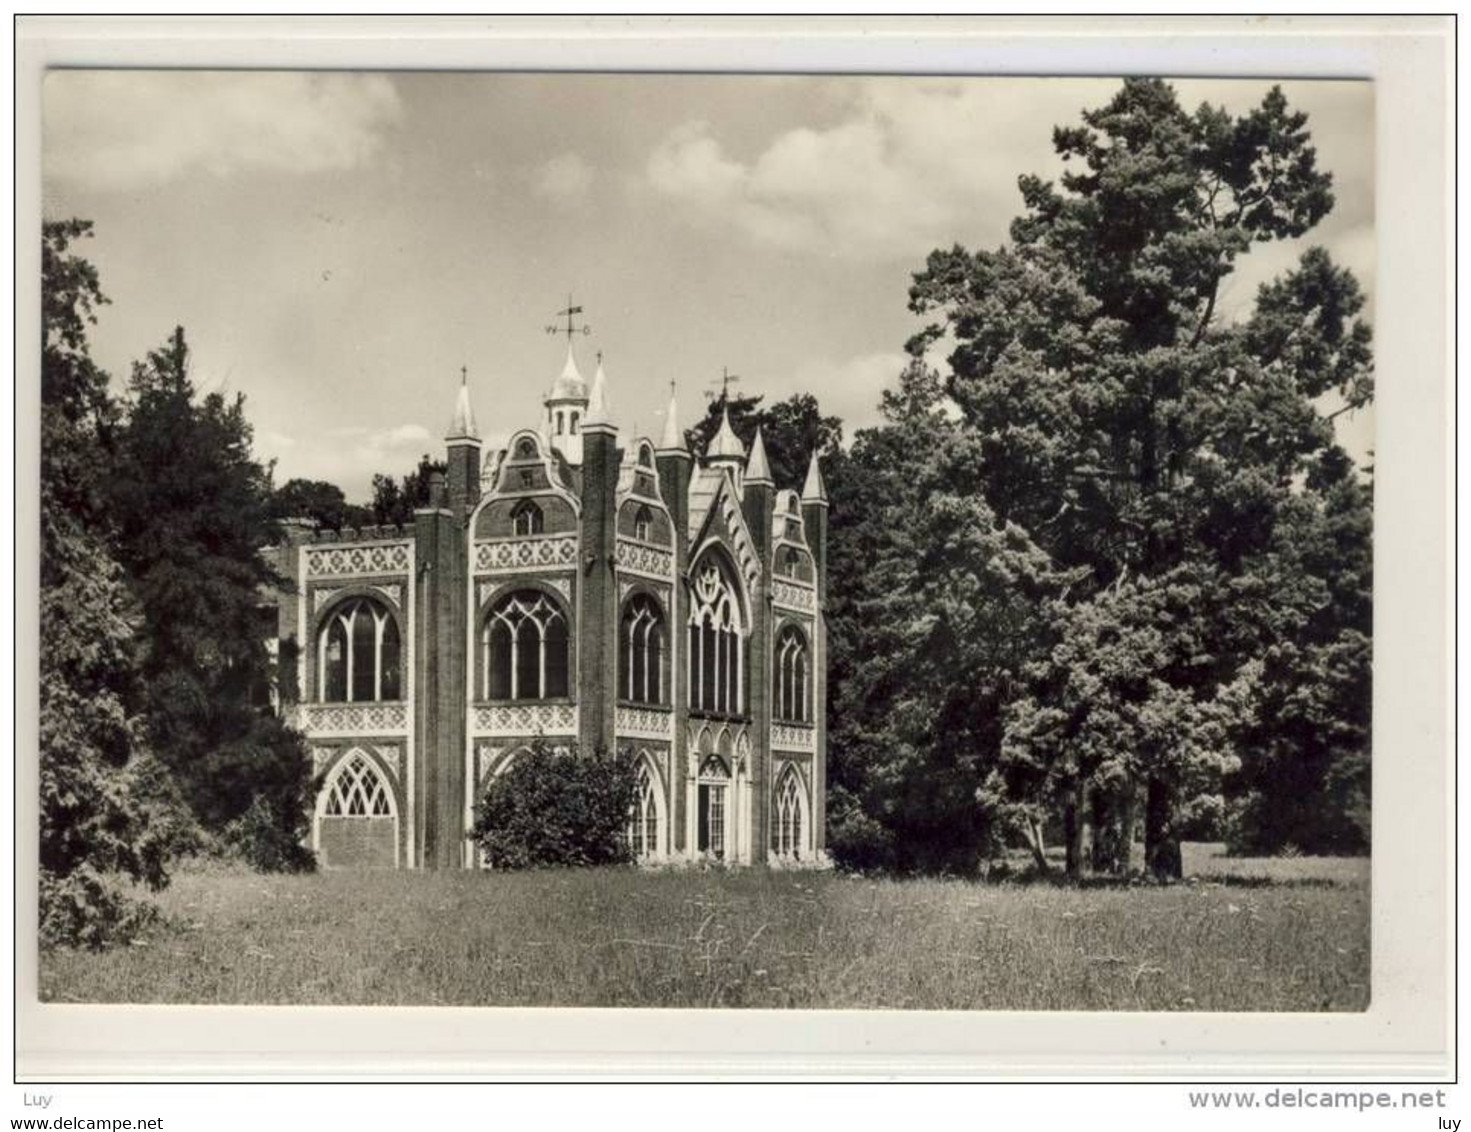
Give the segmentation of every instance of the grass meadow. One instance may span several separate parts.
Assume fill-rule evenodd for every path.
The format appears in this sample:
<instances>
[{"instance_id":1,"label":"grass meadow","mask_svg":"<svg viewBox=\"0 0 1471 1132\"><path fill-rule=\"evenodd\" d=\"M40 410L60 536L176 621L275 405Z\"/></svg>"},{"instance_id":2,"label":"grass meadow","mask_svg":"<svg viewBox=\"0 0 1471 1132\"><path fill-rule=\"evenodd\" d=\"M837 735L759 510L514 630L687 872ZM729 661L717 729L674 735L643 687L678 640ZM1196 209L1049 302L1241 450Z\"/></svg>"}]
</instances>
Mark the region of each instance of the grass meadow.
<instances>
[{"instance_id":1,"label":"grass meadow","mask_svg":"<svg viewBox=\"0 0 1471 1132\"><path fill-rule=\"evenodd\" d=\"M818 872L585 870L530 873L331 873L286 878L203 866L180 872L159 899L163 920L131 945L100 954L58 949L41 954L40 997L55 1002L362 1004L414 1005L1218 1011L1352 1011L1369 1004L1369 865L1367 859L1242 860L1200 845L1187 847L1187 883L1165 887L868 879Z\"/></svg>"}]
</instances>

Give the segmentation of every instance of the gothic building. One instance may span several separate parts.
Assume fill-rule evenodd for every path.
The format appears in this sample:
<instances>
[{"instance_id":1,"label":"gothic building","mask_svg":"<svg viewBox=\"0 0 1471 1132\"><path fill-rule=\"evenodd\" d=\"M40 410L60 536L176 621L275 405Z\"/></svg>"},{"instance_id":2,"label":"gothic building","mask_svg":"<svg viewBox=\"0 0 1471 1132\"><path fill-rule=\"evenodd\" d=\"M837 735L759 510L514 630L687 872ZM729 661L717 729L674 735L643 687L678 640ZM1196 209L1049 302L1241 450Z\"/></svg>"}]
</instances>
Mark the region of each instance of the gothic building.
<instances>
[{"instance_id":1,"label":"gothic building","mask_svg":"<svg viewBox=\"0 0 1471 1132\"><path fill-rule=\"evenodd\" d=\"M276 597L277 649L295 661L295 722L307 736L321 785L312 825L313 845L323 866L474 867L477 858L465 836L482 788L534 740L628 751L638 759L639 794L627 831L637 856L649 860L706 858L749 865L821 861L824 856L827 500L815 453L800 493L773 483L759 430L748 453L725 417L703 457L688 452L671 397L660 445L640 437L622 444L608 411L607 379L601 362L589 389L569 347L566 364L547 397L541 426L512 433L504 449L485 453L463 383L446 440L448 473L434 478L429 506L416 511L413 526L327 533L293 521L284 544L266 551L292 587Z\"/></svg>"}]
</instances>

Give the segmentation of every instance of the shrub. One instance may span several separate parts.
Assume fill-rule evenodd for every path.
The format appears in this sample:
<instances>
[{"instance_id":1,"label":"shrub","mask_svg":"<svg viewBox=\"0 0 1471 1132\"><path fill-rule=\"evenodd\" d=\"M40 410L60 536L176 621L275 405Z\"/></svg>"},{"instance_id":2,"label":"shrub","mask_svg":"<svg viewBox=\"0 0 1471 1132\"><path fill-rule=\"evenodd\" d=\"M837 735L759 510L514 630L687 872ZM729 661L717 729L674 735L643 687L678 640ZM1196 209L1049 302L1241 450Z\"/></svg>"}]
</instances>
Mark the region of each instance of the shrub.
<instances>
[{"instance_id":1,"label":"shrub","mask_svg":"<svg viewBox=\"0 0 1471 1132\"><path fill-rule=\"evenodd\" d=\"M305 821L294 808L281 815L265 795L256 795L244 813L224 827L223 839L226 850L241 859L258 871L288 873L314 871L316 863L314 853L305 844L299 828Z\"/></svg>"},{"instance_id":2,"label":"shrub","mask_svg":"<svg viewBox=\"0 0 1471 1132\"><path fill-rule=\"evenodd\" d=\"M626 752L610 753L601 747L591 756L580 754L575 744L570 748L554 748L539 739L489 782L476 809L475 822L468 836L483 851L492 867L514 869L542 866L582 866L624 864L632 860L626 832L636 794L636 763Z\"/></svg>"},{"instance_id":3,"label":"shrub","mask_svg":"<svg viewBox=\"0 0 1471 1132\"><path fill-rule=\"evenodd\" d=\"M827 847L834 864L841 869L857 872L868 872L892 869L894 863L893 838L888 829L862 809L854 798L840 787L836 787L830 793Z\"/></svg>"}]
</instances>

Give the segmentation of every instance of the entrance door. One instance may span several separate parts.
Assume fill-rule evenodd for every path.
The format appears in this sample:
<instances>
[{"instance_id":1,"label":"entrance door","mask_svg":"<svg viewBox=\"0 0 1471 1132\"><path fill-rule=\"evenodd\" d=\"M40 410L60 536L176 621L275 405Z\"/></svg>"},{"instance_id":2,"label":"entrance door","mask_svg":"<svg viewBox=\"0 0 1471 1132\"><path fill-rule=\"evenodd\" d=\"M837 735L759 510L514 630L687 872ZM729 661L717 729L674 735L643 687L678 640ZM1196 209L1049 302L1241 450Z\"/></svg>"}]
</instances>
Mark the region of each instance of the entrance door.
<instances>
[{"instance_id":1,"label":"entrance door","mask_svg":"<svg viewBox=\"0 0 1471 1132\"><path fill-rule=\"evenodd\" d=\"M725 855L726 807L726 787L722 784L702 784L698 787L698 837L697 846L700 852L709 854L722 860Z\"/></svg>"}]
</instances>

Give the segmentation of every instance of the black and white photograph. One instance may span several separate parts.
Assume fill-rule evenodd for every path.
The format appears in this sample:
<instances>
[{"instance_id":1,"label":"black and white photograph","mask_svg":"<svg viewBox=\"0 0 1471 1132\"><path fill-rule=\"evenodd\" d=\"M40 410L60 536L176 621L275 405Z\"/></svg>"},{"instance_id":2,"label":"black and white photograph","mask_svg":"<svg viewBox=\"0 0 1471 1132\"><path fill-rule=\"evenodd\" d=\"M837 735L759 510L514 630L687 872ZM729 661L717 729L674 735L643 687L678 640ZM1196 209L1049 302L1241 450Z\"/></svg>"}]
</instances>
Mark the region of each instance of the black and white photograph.
<instances>
[{"instance_id":1,"label":"black and white photograph","mask_svg":"<svg viewBox=\"0 0 1471 1132\"><path fill-rule=\"evenodd\" d=\"M1357 1015L1375 1003L1376 799L1397 753L1375 744L1378 285L1384 271L1376 82L1363 77L787 73L69 66L47 69L40 93L39 750L35 970L42 1005L624 1009Z\"/></svg>"}]
</instances>

